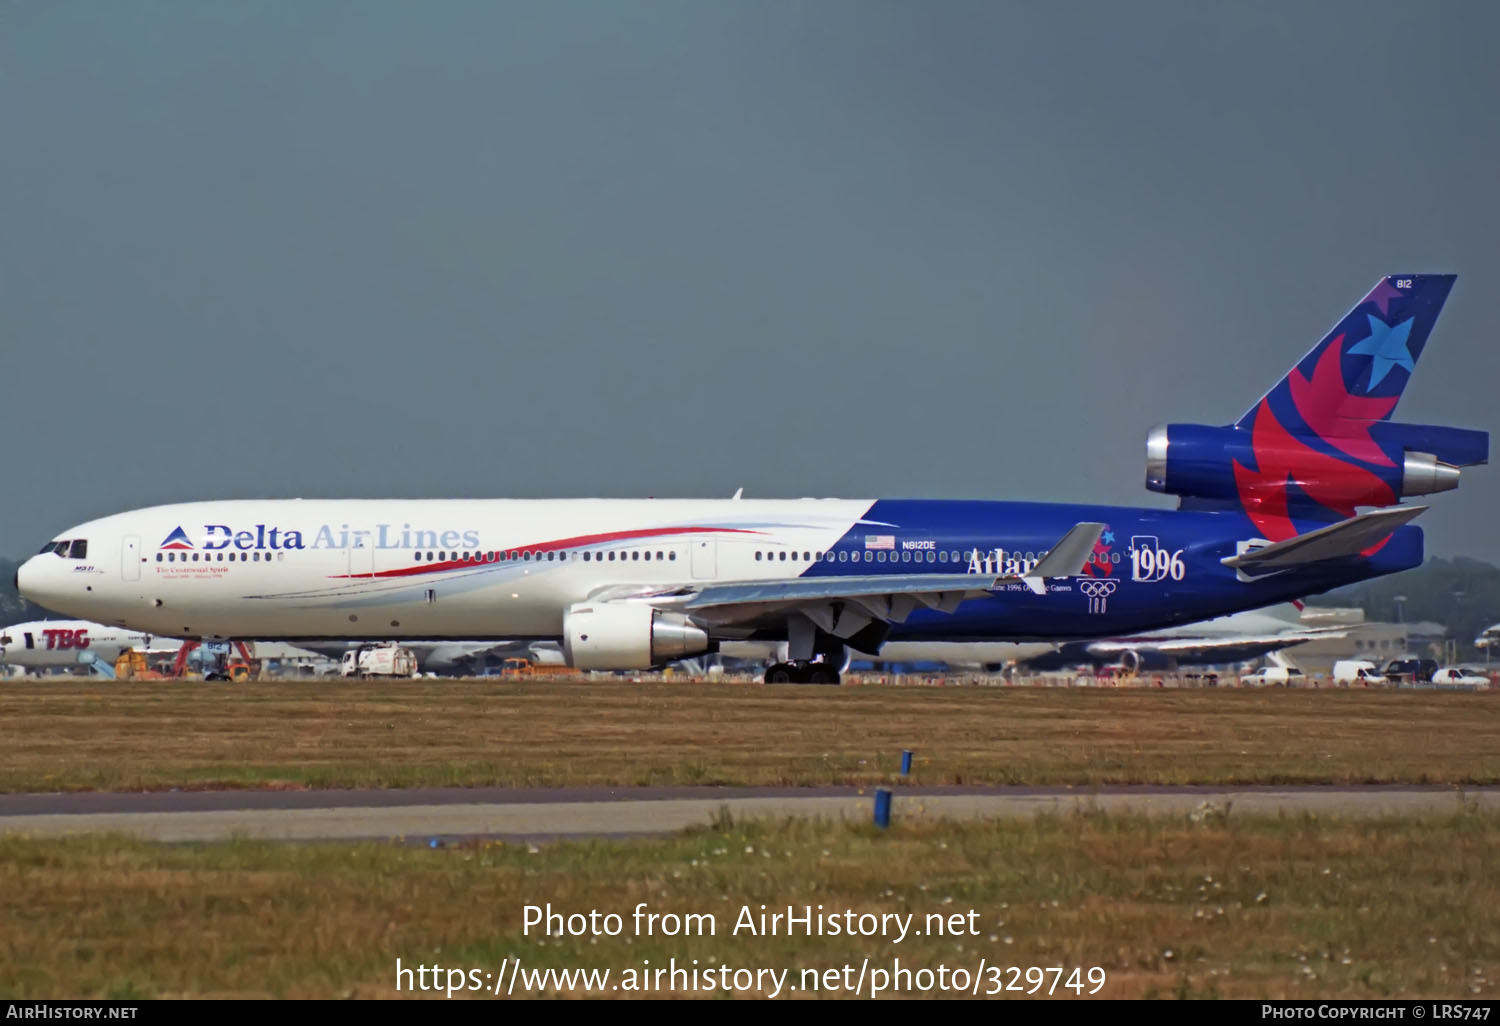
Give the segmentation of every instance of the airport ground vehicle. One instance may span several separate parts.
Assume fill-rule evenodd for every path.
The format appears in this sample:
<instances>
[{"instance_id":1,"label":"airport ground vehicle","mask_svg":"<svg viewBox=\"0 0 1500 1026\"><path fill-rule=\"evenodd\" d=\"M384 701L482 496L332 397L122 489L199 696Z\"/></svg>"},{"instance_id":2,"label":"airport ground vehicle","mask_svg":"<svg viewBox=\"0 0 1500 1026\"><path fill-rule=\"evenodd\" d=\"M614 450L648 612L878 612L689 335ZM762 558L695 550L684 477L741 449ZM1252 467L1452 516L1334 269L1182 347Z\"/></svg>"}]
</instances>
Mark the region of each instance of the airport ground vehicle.
<instances>
[{"instance_id":1,"label":"airport ground vehicle","mask_svg":"<svg viewBox=\"0 0 1500 1026\"><path fill-rule=\"evenodd\" d=\"M1388 679L1381 674L1372 661L1360 659L1340 660L1335 662L1331 676L1334 683L1342 686L1357 685L1370 686L1386 684Z\"/></svg>"},{"instance_id":2,"label":"airport ground vehicle","mask_svg":"<svg viewBox=\"0 0 1500 1026\"><path fill-rule=\"evenodd\" d=\"M1390 661L1384 669L1383 673L1390 683L1396 684L1407 683L1428 683L1432 681L1433 675L1439 668L1437 661L1432 659L1412 658L1404 658Z\"/></svg>"},{"instance_id":3,"label":"airport ground vehicle","mask_svg":"<svg viewBox=\"0 0 1500 1026\"><path fill-rule=\"evenodd\" d=\"M535 677L557 678L562 677L580 677L579 671L567 665L533 661L527 658L517 656L504 659L499 667L488 671L484 676L496 676L506 679L521 679Z\"/></svg>"},{"instance_id":4,"label":"airport ground vehicle","mask_svg":"<svg viewBox=\"0 0 1500 1026\"><path fill-rule=\"evenodd\" d=\"M345 652L341 662L340 676L365 678L376 677L413 677L417 672L417 662L415 656L410 650L398 645L359 646Z\"/></svg>"},{"instance_id":5,"label":"airport ground vehicle","mask_svg":"<svg viewBox=\"0 0 1500 1026\"><path fill-rule=\"evenodd\" d=\"M1432 683L1439 685L1461 685L1488 686L1490 682L1489 677L1471 668L1457 667L1446 667L1438 670L1431 676Z\"/></svg>"},{"instance_id":6,"label":"airport ground vehicle","mask_svg":"<svg viewBox=\"0 0 1500 1026\"><path fill-rule=\"evenodd\" d=\"M1258 686L1297 686L1306 682L1306 676L1300 668L1286 666L1267 666L1240 678L1241 685Z\"/></svg>"},{"instance_id":7,"label":"airport ground vehicle","mask_svg":"<svg viewBox=\"0 0 1500 1026\"><path fill-rule=\"evenodd\" d=\"M114 665L115 677L120 680L155 680L166 679L167 675L151 667L146 652L127 647L116 659Z\"/></svg>"}]
</instances>

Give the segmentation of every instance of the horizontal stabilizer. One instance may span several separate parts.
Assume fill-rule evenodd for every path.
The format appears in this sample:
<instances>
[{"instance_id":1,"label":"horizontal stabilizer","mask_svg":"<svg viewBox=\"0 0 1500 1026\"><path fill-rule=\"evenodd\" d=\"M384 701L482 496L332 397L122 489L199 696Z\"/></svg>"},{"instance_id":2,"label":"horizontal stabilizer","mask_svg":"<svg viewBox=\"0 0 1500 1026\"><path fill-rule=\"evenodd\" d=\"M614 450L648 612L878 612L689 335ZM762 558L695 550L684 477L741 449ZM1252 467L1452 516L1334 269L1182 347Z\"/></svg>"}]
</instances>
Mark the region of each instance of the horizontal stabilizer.
<instances>
[{"instance_id":1,"label":"horizontal stabilizer","mask_svg":"<svg viewBox=\"0 0 1500 1026\"><path fill-rule=\"evenodd\" d=\"M1358 555L1379 542L1426 510L1427 506L1394 506L1361 514L1325 527L1221 560L1224 565L1237 570L1261 574L1288 569L1333 559Z\"/></svg>"}]
</instances>

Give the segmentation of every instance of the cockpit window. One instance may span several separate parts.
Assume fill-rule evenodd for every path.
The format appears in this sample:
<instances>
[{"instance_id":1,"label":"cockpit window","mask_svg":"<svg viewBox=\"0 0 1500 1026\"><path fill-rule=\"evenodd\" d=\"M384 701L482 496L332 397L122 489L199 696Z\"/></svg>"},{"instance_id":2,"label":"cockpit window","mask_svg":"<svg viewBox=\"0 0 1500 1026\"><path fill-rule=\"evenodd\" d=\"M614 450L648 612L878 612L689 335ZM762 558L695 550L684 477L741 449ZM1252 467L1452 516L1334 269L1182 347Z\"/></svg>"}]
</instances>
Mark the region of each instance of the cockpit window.
<instances>
[{"instance_id":1,"label":"cockpit window","mask_svg":"<svg viewBox=\"0 0 1500 1026\"><path fill-rule=\"evenodd\" d=\"M39 554L51 552L61 557L76 559L87 559L88 543L86 539L52 540L42 547Z\"/></svg>"}]
</instances>

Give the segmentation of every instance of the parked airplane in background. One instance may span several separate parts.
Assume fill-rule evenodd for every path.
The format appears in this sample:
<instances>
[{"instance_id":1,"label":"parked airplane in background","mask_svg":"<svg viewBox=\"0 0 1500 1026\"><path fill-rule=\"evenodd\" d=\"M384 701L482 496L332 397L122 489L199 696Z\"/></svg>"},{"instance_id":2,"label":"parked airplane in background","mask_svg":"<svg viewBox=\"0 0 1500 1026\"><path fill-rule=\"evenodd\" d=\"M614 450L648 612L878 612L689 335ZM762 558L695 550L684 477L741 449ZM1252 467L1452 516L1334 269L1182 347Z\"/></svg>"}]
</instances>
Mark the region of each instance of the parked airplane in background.
<instances>
[{"instance_id":1,"label":"parked airplane in background","mask_svg":"<svg viewBox=\"0 0 1500 1026\"><path fill-rule=\"evenodd\" d=\"M571 665L585 669L638 669L705 652L728 640L786 640L790 659L767 670L767 680L833 681L848 649L877 653L885 642L1115 638L1267 605L1416 566L1422 562L1422 533L1406 524L1426 507L1396 505L1402 497L1456 488L1461 467L1486 462L1489 436L1481 431L1399 424L1389 420L1453 283L1452 275L1384 278L1238 422L1222 427L1177 424L1151 431L1147 444L1147 487L1182 499L1178 511L1037 503L923 500L304 500L203 502L155 507L98 519L65 531L19 568L18 590L37 604L149 632L208 638L516 639L560 641Z\"/></svg>"},{"instance_id":2,"label":"parked airplane in background","mask_svg":"<svg viewBox=\"0 0 1500 1026\"><path fill-rule=\"evenodd\" d=\"M1140 633L1132 636L1069 642L1023 656L1017 661L1030 670L1052 670L1083 666L1119 666L1129 671L1152 670L1172 670L1182 666L1224 665L1242 662L1284 650L1313 640L1343 638L1348 632L1340 627L1306 627L1266 610L1246 611L1197 623Z\"/></svg>"},{"instance_id":3,"label":"parked airplane in background","mask_svg":"<svg viewBox=\"0 0 1500 1026\"><path fill-rule=\"evenodd\" d=\"M81 620L40 620L0 628L0 665L16 666L28 670L86 667L96 661L111 668L119 654L127 648L153 652L176 651L182 643L177 639L161 638L119 627Z\"/></svg>"},{"instance_id":4,"label":"parked airplane in background","mask_svg":"<svg viewBox=\"0 0 1500 1026\"><path fill-rule=\"evenodd\" d=\"M1279 615L1271 610L1246 611L1206 621L1121 637L1063 642L957 642L889 641L876 656L861 656L860 661L878 664L943 664L955 671L995 671L1017 666L1041 672L1088 666L1118 666L1128 670L1169 670L1188 665L1223 665L1242 662L1313 640L1345 637L1347 631L1340 627L1306 627L1296 622L1296 609L1288 604L1289 615ZM722 644L721 652L729 657L770 659L785 658L785 646L743 642Z\"/></svg>"}]
</instances>

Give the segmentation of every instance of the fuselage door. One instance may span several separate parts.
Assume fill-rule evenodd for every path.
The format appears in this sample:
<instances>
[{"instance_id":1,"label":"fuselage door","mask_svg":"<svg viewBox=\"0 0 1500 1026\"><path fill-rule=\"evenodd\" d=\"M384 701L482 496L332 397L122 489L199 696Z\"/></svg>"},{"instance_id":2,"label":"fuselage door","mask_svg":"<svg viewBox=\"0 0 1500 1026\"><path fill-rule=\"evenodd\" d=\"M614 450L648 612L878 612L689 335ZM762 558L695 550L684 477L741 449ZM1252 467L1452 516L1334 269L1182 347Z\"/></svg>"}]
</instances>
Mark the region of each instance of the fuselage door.
<instances>
[{"instance_id":1,"label":"fuselage door","mask_svg":"<svg viewBox=\"0 0 1500 1026\"><path fill-rule=\"evenodd\" d=\"M712 539L699 539L692 542L692 574L695 579L707 579L714 578L717 573L717 542Z\"/></svg>"},{"instance_id":2,"label":"fuselage door","mask_svg":"<svg viewBox=\"0 0 1500 1026\"><path fill-rule=\"evenodd\" d=\"M121 561L122 580L131 581L140 580L140 551L139 536L133 535L127 535L122 539Z\"/></svg>"},{"instance_id":3,"label":"fuselage door","mask_svg":"<svg viewBox=\"0 0 1500 1026\"><path fill-rule=\"evenodd\" d=\"M363 532L353 532L349 545L346 550L348 558L348 573L351 577L360 576L368 577L374 572L374 548L369 539Z\"/></svg>"}]
</instances>

